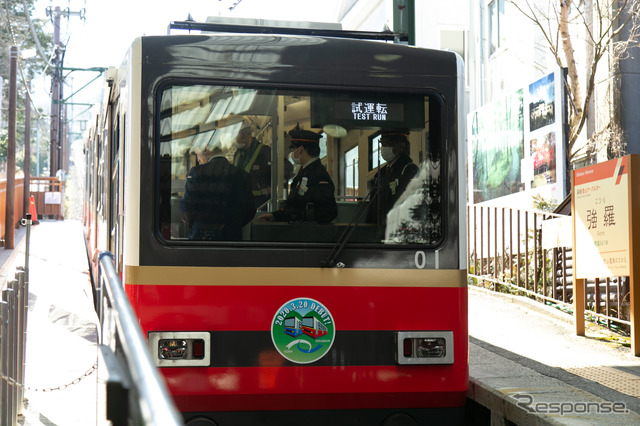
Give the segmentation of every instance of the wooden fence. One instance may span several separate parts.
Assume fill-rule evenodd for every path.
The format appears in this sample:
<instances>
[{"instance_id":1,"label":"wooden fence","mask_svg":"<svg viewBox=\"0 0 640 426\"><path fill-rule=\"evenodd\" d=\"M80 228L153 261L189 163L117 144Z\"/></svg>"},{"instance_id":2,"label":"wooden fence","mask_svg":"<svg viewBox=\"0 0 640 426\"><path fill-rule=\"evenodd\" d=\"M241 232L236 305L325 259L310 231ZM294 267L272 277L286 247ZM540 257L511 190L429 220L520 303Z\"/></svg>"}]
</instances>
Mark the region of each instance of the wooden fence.
<instances>
[{"instance_id":1,"label":"wooden fence","mask_svg":"<svg viewBox=\"0 0 640 426\"><path fill-rule=\"evenodd\" d=\"M33 177L29 180L31 189L30 193L34 198L38 218L48 217L54 219L63 220L63 215L64 183L53 177ZM25 202L24 195L24 178L20 177L15 179L14 206L14 226L17 228L27 212L24 211ZM5 227L6 217L6 194L7 196L6 178L0 181L0 246L4 246L6 231Z\"/></svg>"},{"instance_id":2,"label":"wooden fence","mask_svg":"<svg viewBox=\"0 0 640 426\"><path fill-rule=\"evenodd\" d=\"M14 214L15 228L19 225L21 220L24 216L24 178L16 178L15 181L14 204ZM7 182L5 178L0 181L0 245L4 246L6 233L5 225L6 219L6 208Z\"/></svg>"},{"instance_id":3,"label":"wooden fence","mask_svg":"<svg viewBox=\"0 0 640 426\"><path fill-rule=\"evenodd\" d=\"M63 220L64 182L54 177L31 177L30 182L31 196L33 194L38 216L43 217L47 217L59 220Z\"/></svg>"}]
</instances>

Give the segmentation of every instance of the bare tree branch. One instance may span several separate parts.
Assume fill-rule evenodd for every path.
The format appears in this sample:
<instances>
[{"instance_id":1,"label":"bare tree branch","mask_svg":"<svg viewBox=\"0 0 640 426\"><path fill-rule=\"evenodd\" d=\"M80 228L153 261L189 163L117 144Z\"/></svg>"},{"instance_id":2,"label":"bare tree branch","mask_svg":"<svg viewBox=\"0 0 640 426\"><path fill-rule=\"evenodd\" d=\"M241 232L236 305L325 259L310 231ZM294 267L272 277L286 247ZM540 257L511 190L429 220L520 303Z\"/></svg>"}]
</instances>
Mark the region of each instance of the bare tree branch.
<instances>
[{"instance_id":1,"label":"bare tree branch","mask_svg":"<svg viewBox=\"0 0 640 426\"><path fill-rule=\"evenodd\" d=\"M586 123L589 112L589 104L593 98L596 85L596 76L601 66L602 59L608 56L610 69L604 70L611 75L618 67L621 60L628 56L630 48L640 45L640 3L636 0L595 0L588 2L581 0L551 0L547 4L550 10L545 13L535 0L506 0L539 30L557 65L568 70L568 78L566 86L571 105L569 117L568 156L571 162L578 155L584 153L584 148L577 149L575 145ZM584 40L590 53L584 74L582 77L574 55L574 43L572 37L572 29L576 30L581 29L585 36ZM609 123L606 128L613 129L608 133L599 133L599 138L620 128L614 124ZM619 40L623 32L628 35L625 40ZM617 146L624 146L623 140ZM590 6L593 10L585 10Z\"/></svg>"}]
</instances>

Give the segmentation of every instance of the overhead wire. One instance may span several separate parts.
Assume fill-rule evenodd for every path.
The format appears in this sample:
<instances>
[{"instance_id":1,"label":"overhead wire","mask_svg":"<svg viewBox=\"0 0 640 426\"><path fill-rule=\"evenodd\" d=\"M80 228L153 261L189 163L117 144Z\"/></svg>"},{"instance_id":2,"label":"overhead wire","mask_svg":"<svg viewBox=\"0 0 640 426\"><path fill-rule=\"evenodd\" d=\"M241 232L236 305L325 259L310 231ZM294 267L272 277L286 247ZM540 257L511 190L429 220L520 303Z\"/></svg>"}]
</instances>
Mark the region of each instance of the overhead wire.
<instances>
[{"instance_id":1,"label":"overhead wire","mask_svg":"<svg viewBox=\"0 0 640 426\"><path fill-rule=\"evenodd\" d=\"M14 33L13 34L13 29L11 25L10 18L11 15L9 11L8 0L4 0L4 7L6 23L7 29L9 33L13 47L17 45Z\"/></svg>"},{"instance_id":2,"label":"overhead wire","mask_svg":"<svg viewBox=\"0 0 640 426\"><path fill-rule=\"evenodd\" d=\"M24 13L33 38L37 53L46 64L43 70L44 75L48 69L53 68L57 51L54 49L48 58L37 36L37 33L32 21L26 0L22 0L22 4L24 8ZM43 118L34 102L34 96L32 95L30 82L27 78L22 58L19 55L18 62L18 66L23 84L28 95L37 119ZM13 26L11 20L12 13L9 9L9 1L5 0L3 9L5 17L5 24L11 39L12 45L17 46L16 35L13 30ZM71 38L71 34L68 34L66 42L62 43L58 46L62 52L62 61L64 61L64 55L68 44ZM51 78L57 78L53 74ZM60 83L64 84L64 80Z\"/></svg>"},{"instance_id":3,"label":"overhead wire","mask_svg":"<svg viewBox=\"0 0 640 426\"><path fill-rule=\"evenodd\" d=\"M26 19L30 28L31 33L37 48L38 52L47 65L45 68L51 65L51 57L48 61L44 51L37 36L35 29L31 20L26 1L27 0L23 0L23 3Z\"/></svg>"},{"instance_id":4,"label":"overhead wire","mask_svg":"<svg viewBox=\"0 0 640 426\"><path fill-rule=\"evenodd\" d=\"M29 97L29 101L32 107L32 110L35 111L36 117L38 119L43 118L39 112L37 107L34 102L30 87L31 85L25 74L24 67L21 59L19 55L17 63L21 78L26 91ZM9 10L8 0L4 0L5 21L11 40L13 46L17 46L17 41L15 36L10 18L11 14ZM25 15L31 26L28 10L26 4L26 0L23 0L24 10ZM34 31L33 35L39 47L41 48Z\"/></svg>"}]
</instances>

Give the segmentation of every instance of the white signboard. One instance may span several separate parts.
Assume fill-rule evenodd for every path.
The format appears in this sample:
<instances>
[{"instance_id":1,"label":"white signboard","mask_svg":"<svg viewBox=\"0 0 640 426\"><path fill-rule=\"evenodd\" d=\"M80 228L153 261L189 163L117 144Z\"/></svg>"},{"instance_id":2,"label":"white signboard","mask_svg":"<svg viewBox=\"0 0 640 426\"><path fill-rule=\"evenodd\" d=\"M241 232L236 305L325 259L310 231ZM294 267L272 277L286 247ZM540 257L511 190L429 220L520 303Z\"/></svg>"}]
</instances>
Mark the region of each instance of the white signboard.
<instances>
[{"instance_id":1,"label":"white signboard","mask_svg":"<svg viewBox=\"0 0 640 426\"><path fill-rule=\"evenodd\" d=\"M61 192L45 192L44 197L45 195L45 204L61 204Z\"/></svg>"},{"instance_id":2,"label":"white signboard","mask_svg":"<svg viewBox=\"0 0 640 426\"><path fill-rule=\"evenodd\" d=\"M569 216L545 220L542 224L542 236L541 245L543 249L548 250L559 247L572 247L572 218Z\"/></svg>"},{"instance_id":3,"label":"white signboard","mask_svg":"<svg viewBox=\"0 0 640 426\"><path fill-rule=\"evenodd\" d=\"M575 270L576 278L583 279L630 275L629 195L629 157L627 156L573 171L574 187L574 224L576 257L575 258Z\"/></svg>"}]
</instances>

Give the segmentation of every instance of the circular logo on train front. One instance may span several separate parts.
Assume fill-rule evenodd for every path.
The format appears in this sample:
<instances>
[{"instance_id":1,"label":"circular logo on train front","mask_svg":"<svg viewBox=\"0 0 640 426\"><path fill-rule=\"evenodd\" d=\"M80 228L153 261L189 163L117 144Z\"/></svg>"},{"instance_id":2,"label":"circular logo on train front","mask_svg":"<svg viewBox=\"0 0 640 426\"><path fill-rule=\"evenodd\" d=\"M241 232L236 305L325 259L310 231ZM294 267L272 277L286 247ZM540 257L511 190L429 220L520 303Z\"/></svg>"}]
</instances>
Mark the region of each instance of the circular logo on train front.
<instances>
[{"instance_id":1,"label":"circular logo on train front","mask_svg":"<svg viewBox=\"0 0 640 426\"><path fill-rule=\"evenodd\" d=\"M271 329L272 340L276 348L283 357L295 363L304 364L315 362L328 353L335 339L335 324L332 316L327 308L321 303L313 299L301 297L288 301L279 308L273 319Z\"/></svg>"}]
</instances>

